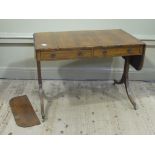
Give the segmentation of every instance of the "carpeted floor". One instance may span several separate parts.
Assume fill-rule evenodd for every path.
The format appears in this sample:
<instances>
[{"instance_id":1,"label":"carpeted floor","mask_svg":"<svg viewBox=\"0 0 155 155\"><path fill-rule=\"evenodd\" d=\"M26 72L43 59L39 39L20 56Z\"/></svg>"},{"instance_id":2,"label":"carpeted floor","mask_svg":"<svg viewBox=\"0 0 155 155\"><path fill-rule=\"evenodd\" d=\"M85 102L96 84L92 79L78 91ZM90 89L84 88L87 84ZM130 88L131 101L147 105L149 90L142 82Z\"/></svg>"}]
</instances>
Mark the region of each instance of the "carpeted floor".
<instances>
[{"instance_id":1,"label":"carpeted floor","mask_svg":"<svg viewBox=\"0 0 155 155\"><path fill-rule=\"evenodd\" d=\"M155 134L155 83L149 82L131 81L130 84L135 100L137 103L139 108L135 111L127 97L125 90L124 85L118 85L114 86L112 81L73 81L47 80L43 82L44 86L43 85L46 96L45 103L46 118L45 122L40 125L32 127L24 128L17 126L14 120L9 104L9 100L13 97L23 95L27 95L40 120L41 120L40 107L39 97L38 92L38 86L37 81L33 80L0 80L0 134L14 134L12 135L21 134L67 134L81 135L104 134L113 135L144 134Z\"/></svg>"}]
</instances>

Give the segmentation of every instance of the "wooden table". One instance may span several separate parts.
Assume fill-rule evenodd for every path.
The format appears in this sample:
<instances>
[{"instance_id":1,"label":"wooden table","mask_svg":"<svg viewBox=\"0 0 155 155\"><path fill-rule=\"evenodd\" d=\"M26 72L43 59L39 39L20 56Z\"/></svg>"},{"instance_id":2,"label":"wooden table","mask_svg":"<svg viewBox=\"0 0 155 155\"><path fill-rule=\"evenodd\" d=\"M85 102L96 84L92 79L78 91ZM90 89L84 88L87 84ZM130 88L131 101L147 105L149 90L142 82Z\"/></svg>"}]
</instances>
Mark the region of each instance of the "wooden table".
<instances>
[{"instance_id":1,"label":"wooden table","mask_svg":"<svg viewBox=\"0 0 155 155\"><path fill-rule=\"evenodd\" d=\"M48 32L34 33L34 41L35 51L37 63L38 81L39 85L39 91L41 103L41 110L42 118L45 118L43 98L42 80L41 73L41 61L53 61L57 60L80 59L89 59L96 58L113 57L120 56L124 58L125 62L124 67L124 71L121 80L119 81L114 80L114 84L120 84L124 83L127 95L132 104L135 110L137 108L136 104L131 95L131 92L128 85L128 79L129 65L131 65L137 70L141 70L143 65L144 60L145 48L145 44L131 35L122 30L118 29L112 30L106 30L84 31L80 31L58 32Z\"/></svg>"}]
</instances>

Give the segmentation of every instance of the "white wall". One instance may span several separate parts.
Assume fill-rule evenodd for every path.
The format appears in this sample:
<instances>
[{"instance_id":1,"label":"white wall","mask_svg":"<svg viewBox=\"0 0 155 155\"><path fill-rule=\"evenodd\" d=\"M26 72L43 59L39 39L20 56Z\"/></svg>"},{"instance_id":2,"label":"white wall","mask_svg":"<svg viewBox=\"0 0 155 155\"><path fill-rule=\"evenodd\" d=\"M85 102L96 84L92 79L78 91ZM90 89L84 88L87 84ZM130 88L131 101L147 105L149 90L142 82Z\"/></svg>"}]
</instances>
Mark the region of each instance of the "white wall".
<instances>
[{"instance_id":1,"label":"white wall","mask_svg":"<svg viewBox=\"0 0 155 155\"><path fill-rule=\"evenodd\" d=\"M80 30L110 29L117 28L121 28L147 43L147 47L146 56L145 62L143 70L138 72L131 68L130 73L130 79L145 80L155 80L155 69L154 71L155 63L155 54L154 50L155 44L155 20L0 20L0 78L33 79L37 79L36 72L36 66L34 56L33 42L32 35L34 32L49 31L57 31ZM123 64L123 59L119 58L105 58L107 59L81 60L60 61L50 62L43 62L43 77L47 79L107 79L120 78Z\"/></svg>"}]
</instances>

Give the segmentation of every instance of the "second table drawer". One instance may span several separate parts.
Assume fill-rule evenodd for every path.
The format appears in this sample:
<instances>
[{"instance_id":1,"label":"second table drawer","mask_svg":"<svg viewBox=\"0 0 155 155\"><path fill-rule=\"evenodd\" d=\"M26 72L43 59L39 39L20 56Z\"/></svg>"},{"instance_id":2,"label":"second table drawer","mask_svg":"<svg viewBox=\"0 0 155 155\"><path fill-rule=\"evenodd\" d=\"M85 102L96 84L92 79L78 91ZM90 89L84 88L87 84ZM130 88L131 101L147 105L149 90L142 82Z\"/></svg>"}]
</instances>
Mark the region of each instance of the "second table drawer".
<instances>
[{"instance_id":1,"label":"second table drawer","mask_svg":"<svg viewBox=\"0 0 155 155\"><path fill-rule=\"evenodd\" d=\"M104 57L108 56L106 57L120 56L124 56L137 55L141 55L142 53L142 51L140 47L138 46L136 47L125 47L121 48L123 47L111 48L95 49L94 52L94 56L97 57L102 57L106 56Z\"/></svg>"}]
</instances>

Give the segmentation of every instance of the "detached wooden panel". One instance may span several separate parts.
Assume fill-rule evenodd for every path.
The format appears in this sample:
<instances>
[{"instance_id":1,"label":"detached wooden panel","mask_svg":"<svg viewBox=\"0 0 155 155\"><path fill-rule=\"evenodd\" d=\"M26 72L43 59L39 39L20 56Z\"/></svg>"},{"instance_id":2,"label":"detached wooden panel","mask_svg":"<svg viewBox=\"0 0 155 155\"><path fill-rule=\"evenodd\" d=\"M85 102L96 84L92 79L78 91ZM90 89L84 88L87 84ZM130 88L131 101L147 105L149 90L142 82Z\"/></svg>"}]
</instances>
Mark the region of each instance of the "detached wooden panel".
<instances>
[{"instance_id":1,"label":"detached wooden panel","mask_svg":"<svg viewBox=\"0 0 155 155\"><path fill-rule=\"evenodd\" d=\"M27 96L25 94L24 96L20 96L12 98L10 101L10 106L15 119L17 125L21 127L30 127L35 125L39 125L40 123L40 122L30 102Z\"/></svg>"}]
</instances>

